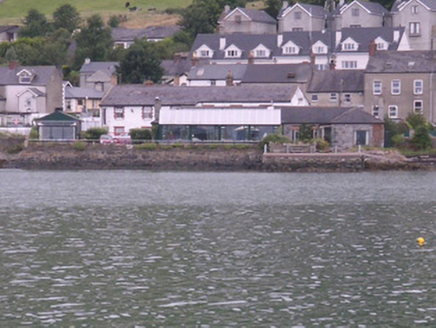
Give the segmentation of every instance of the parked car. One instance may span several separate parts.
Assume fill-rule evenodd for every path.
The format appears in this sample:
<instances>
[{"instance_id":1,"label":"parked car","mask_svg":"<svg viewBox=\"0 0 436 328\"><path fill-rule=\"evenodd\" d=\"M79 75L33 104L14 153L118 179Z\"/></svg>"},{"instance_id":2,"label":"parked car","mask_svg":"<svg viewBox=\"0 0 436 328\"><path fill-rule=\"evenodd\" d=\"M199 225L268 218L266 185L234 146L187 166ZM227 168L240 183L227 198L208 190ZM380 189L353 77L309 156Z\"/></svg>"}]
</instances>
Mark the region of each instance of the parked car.
<instances>
[{"instance_id":1,"label":"parked car","mask_svg":"<svg viewBox=\"0 0 436 328\"><path fill-rule=\"evenodd\" d=\"M132 144L132 142L131 138L129 134L126 133L124 134L114 136L108 135L101 135L100 139L100 143L103 144L122 144L126 145L128 144Z\"/></svg>"}]
</instances>

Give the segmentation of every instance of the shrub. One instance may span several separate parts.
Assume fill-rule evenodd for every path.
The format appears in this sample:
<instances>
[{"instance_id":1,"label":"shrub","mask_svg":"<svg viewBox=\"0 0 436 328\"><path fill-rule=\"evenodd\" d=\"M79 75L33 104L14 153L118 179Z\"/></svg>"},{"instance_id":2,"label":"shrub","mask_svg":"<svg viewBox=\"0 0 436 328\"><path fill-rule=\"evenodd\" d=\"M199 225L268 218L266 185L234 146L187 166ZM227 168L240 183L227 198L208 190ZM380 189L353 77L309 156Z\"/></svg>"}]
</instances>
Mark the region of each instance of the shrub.
<instances>
[{"instance_id":1,"label":"shrub","mask_svg":"<svg viewBox=\"0 0 436 328\"><path fill-rule=\"evenodd\" d=\"M39 139L39 132L37 127L35 126L31 128L29 135L29 139Z\"/></svg>"},{"instance_id":2,"label":"shrub","mask_svg":"<svg viewBox=\"0 0 436 328\"><path fill-rule=\"evenodd\" d=\"M316 145L316 149L319 151L324 151L328 150L330 146L328 142L323 139L319 138L315 139L314 140L314 141Z\"/></svg>"},{"instance_id":3,"label":"shrub","mask_svg":"<svg viewBox=\"0 0 436 328\"><path fill-rule=\"evenodd\" d=\"M111 15L108 21L108 25L113 28L115 28L119 27L120 23L120 17L113 15Z\"/></svg>"},{"instance_id":4,"label":"shrub","mask_svg":"<svg viewBox=\"0 0 436 328\"><path fill-rule=\"evenodd\" d=\"M143 143L145 144L136 145L135 144L134 149L143 150L156 150L157 148L157 147L156 143Z\"/></svg>"},{"instance_id":5,"label":"shrub","mask_svg":"<svg viewBox=\"0 0 436 328\"><path fill-rule=\"evenodd\" d=\"M406 144L406 143L405 139L403 135L397 134L392 137L392 142L394 146L394 147L399 148L405 148Z\"/></svg>"},{"instance_id":6,"label":"shrub","mask_svg":"<svg viewBox=\"0 0 436 328\"><path fill-rule=\"evenodd\" d=\"M23 150L24 148L24 146L20 144L21 145L16 145L8 148L7 151L8 154L16 154Z\"/></svg>"},{"instance_id":7,"label":"shrub","mask_svg":"<svg viewBox=\"0 0 436 328\"><path fill-rule=\"evenodd\" d=\"M274 134L270 134L272 135L268 135L261 140L258 145L259 147L259 148L263 149L264 147L264 145L271 143L291 143L291 141L289 138L282 135Z\"/></svg>"},{"instance_id":8,"label":"shrub","mask_svg":"<svg viewBox=\"0 0 436 328\"><path fill-rule=\"evenodd\" d=\"M412 146L417 149L427 149L431 148L432 145L431 138L428 131L427 127L425 125L421 125L416 129L411 141Z\"/></svg>"},{"instance_id":9,"label":"shrub","mask_svg":"<svg viewBox=\"0 0 436 328\"><path fill-rule=\"evenodd\" d=\"M130 132L129 130L132 141L134 144L138 144L145 140L151 140L152 138L152 133L150 129L144 129L146 128L142 129L131 129Z\"/></svg>"},{"instance_id":10,"label":"shrub","mask_svg":"<svg viewBox=\"0 0 436 328\"><path fill-rule=\"evenodd\" d=\"M101 135L109 133L107 128L91 128L87 130L82 132L82 138L89 140L99 140L101 136Z\"/></svg>"},{"instance_id":11,"label":"shrub","mask_svg":"<svg viewBox=\"0 0 436 328\"><path fill-rule=\"evenodd\" d=\"M427 123L427 121L423 115L418 113L409 113L406 119L406 120L410 125L413 129L417 129L419 126L426 125Z\"/></svg>"},{"instance_id":12,"label":"shrub","mask_svg":"<svg viewBox=\"0 0 436 328\"><path fill-rule=\"evenodd\" d=\"M83 142L77 141L79 142L74 142L72 146L73 146L74 150L83 151L85 150L86 146L87 145Z\"/></svg>"}]
</instances>

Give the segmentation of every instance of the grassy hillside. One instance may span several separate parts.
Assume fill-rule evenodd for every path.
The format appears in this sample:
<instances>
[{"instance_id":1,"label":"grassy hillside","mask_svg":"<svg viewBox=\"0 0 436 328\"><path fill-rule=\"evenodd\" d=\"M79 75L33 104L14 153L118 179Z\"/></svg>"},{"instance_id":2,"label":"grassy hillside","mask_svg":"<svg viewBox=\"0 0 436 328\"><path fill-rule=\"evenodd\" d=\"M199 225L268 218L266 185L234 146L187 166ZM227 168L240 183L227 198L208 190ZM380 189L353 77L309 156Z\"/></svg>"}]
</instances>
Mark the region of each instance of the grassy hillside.
<instances>
[{"instance_id":1,"label":"grassy hillside","mask_svg":"<svg viewBox=\"0 0 436 328\"><path fill-rule=\"evenodd\" d=\"M15 24L20 23L23 17L27 14L28 10L33 8L45 14L49 17L58 7L64 4L69 3L76 7L83 17L91 16L91 14L98 13L105 17L112 15L127 15L132 26L128 27L135 27L135 21L154 20L159 16L158 21L166 19L161 17L161 12L168 8L187 7L193 0L128 0L131 5L141 9L136 12L129 12L125 6L127 0L34 0L0 0L0 24Z\"/></svg>"}]
</instances>

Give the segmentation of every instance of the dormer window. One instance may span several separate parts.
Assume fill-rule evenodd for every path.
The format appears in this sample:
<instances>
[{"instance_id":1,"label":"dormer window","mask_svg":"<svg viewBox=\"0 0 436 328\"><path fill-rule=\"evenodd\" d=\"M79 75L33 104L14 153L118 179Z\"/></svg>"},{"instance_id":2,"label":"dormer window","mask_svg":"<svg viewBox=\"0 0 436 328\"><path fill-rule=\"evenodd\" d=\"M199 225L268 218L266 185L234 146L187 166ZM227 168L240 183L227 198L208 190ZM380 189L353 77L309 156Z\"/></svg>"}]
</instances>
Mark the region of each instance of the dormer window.
<instances>
[{"instance_id":1,"label":"dormer window","mask_svg":"<svg viewBox=\"0 0 436 328\"><path fill-rule=\"evenodd\" d=\"M200 53L200 57L209 57L209 50L201 50Z\"/></svg>"},{"instance_id":2,"label":"dormer window","mask_svg":"<svg viewBox=\"0 0 436 328\"><path fill-rule=\"evenodd\" d=\"M353 43L344 43L342 46L342 50L355 50L355 44Z\"/></svg>"},{"instance_id":3,"label":"dormer window","mask_svg":"<svg viewBox=\"0 0 436 328\"><path fill-rule=\"evenodd\" d=\"M226 49L225 50L225 57L228 58L239 58L241 55L241 51L235 45L231 45Z\"/></svg>"},{"instance_id":4,"label":"dormer window","mask_svg":"<svg viewBox=\"0 0 436 328\"><path fill-rule=\"evenodd\" d=\"M19 78L19 82L25 84L30 84L31 82L31 76L29 75L21 75Z\"/></svg>"},{"instance_id":5,"label":"dormer window","mask_svg":"<svg viewBox=\"0 0 436 328\"><path fill-rule=\"evenodd\" d=\"M264 50L256 50L255 52L255 56L258 57L266 57L266 51Z\"/></svg>"},{"instance_id":6,"label":"dormer window","mask_svg":"<svg viewBox=\"0 0 436 328\"><path fill-rule=\"evenodd\" d=\"M377 43L377 50L385 50L385 44L383 43Z\"/></svg>"},{"instance_id":7,"label":"dormer window","mask_svg":"<svg viewBox=\"0 0 436 328\"><path fill-rule=\"evenodd\" d=\"M226 55L228 57L238 57L238 51L236 50L227 50Z\"/></svg>"},{"instance_id":8,"label":"dormer window","mask_svg":"<svg viewBox=\"0 0 436 328\"><path fill-rule=\"evenodd\" d=\"M293 46L287 46L283 48L284 53L287 54L296 54L297 52L297 47Z\"/></svg>"},{"instance_id":9,"label":"dormer window","mask_svg":"<svg viewBox=\"0 0 436 328\"><path fill-rule=\"evenodd\" d=\"M324 53L326 51L324 50L325 48L321 46L317 46L316 48L315 46L315 51L313 52L320 54L320 53Z\"/></svg>"},{"instance_id":10,"label":"dormer window","mask_svg":"<svg viewBox=\"0 0 436 328\"><path fill-rule=\"evenodd\" d=\"M326 45L322 42L320 41L316 41L312 46L312 52L315 54L326 54L328 49Z\"/></svg>"}]
</instances>

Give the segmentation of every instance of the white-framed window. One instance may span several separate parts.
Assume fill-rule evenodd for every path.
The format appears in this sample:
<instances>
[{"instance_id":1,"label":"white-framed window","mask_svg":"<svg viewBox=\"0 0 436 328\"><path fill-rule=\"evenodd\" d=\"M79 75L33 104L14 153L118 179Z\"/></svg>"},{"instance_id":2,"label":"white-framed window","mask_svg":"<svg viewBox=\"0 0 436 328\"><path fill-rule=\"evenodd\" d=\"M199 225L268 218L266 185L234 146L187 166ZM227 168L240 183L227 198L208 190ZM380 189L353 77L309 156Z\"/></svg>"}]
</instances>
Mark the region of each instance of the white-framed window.
<instances>
[{"instance_id":1,"label":"white-framed window","mask_svg":"<svg viewBox=\"0 0 436 328\"><path fill-rule=\"evenodd\" d=\"M258 49L260 50L256 50L255 52L255 56L258 57L266 57L266 50Z\"/></svg>"},{"instance_id":2,"label":"white-framed window","mask_svg":"<svg viewBox=\"0 0 436 328\"><path fill-rule=\"evenodd\" d=\"M319 54L324 53L324 49L326 49L322 46L316 46L314 50L316 51L314 52Z\"/></svg>"},{"instance_id":3,"label":"white-framed window","mask_svg":"<svg viewBox=\"0 0 436 328\"><path fill-rule=\"evenodd\" d=\"M235 20L237 23L241 23L242 19L241 15L235 15Z\"/></svg>"},{"instance_id":4,"label":"white-framed window","mask_svg":"<svg viewBox=\"0 0 436 328\"><path fill-rule=\"evenodd\" d=\"M374 117L379 118L380 113L379 108L379 106L378 105L374 105L372 109L372 114Z\"/></svg>"},{"instance_id":5,"label":"white-framed window","mask_svg":"<svg viewBox=\"0 0 436 328\"><path fill-rule=\"evenodd\" d=\"M124 119L124 108L122 107L115 107L114 112L114 118L117 119Z\"/></svg>"},{"instance_id":6,"label":"white-framed window","mask_svg":"<svg viewBox=\"0 0 436 328\"><path fill-rule=\"evenodd\" d=\"M360 14L359 9L360 8L352 8L352 11L351 12L353 17L359 17Z\"/></svg>"},{"instance_id":7,"label":"white-framed window","mask_svg":"<svg viewBox=\"0 0 436 328\"><path fill-rule=\"evenodd\" d=\"M237 50L227 50L226 55L228 57L239 57L239 54Z\"/></svg>"},{"instance_id":8,"label":"white-framed window","mask_svg":"<svg viewBox=\"0 0 436 328\"><path fill-rule=\"evenodd\" d=\"M209 57L209 52L210 54L209 50L201 50L200 53L200 57Z\"/></svg>"},{"instance_id":9,"label":"white-framed window","mask_svg":"<svg viewBox=\"0 0 436 328\"><path fill-rule=\"evenodd\" d=\"M287 54L296 54L297 52L297 47L293 46L288 46L284 47L284 53Z\"/></svg>"},{"instance_id":10,"label":"white-framed window","mask_svg":"<svg viewBox=\"0 0 436 328\"><path fill-rule=\"evenodd\" d=\"M31 82L31 76L27 74L23 74L19 76L19 83L26 84L30 84Z\"/></svg>"},{"instance_id":11,"label":"white-framed window","mask_svg":"<svg viewBox=\"0 0 436 328\"><path fill-rule=\"evenodd\" d=\"M346 43L342 44L342 50L355 50L355 44L353 43Z\"/></svg>"},{"instance_id":12,"label":"white-framed window","mask_svg":"<svg viewBox=\"0 0 436 328\"><path fill-rule=\"evenodd\" d=\"M388 108L388 117L391 118L398 118L398 106L394 105L389 105Z\"/></svg>"},{"instance_id":13,"label":"white-framed window","mask_svg":"<svg viewBox=\"0 0 436 328\"><path fill-rule=\"evenodd\" d=\"M357 68L357 61L343 61L341 62L342 68L343 69L353 69Z\"/></svg>"},{"instance_id":14,"label":"white-framed window","mask_svg":"<svg viewBox=\"0 0 436 328\"><path fill-rule=\"evenodd\" d=\"M142 119L152 119L153 117L153 111L152 107L149 107L146 106L142 107Z\"/></svg>"},{"instance_id":15,"label":"white-framed window","mask_svg":"<svg viewBox=\"0 0 436 328\"><path fill-rule=\"evenodd\" d=\"M319 98L318 100L318 95L316 94L312 94L311 98L312 102L318 102Z\"/></svg>"},{"instance_id":16,"label":"white-framed window","mask_svg":"<svg viewBox=\"0 0 436 328\"><path fill-rule=\"evenodd\" d=\"M369 141L368 135L369 137L369 131L365 130L356 130L355 133L355 145L368 145L368 139Z\"/></svg>"},{"instance_id":17,"label":"white-framed window","mask_svg":"<svg viewBox=\"0 0 436 328\"><path fill-rule=\"evenodd\" d=\"M337 101L337 93L330 93L330 101L332 102Z\"/></svg>"},{"instance_id":18,"label":"white-framed window","mask_svg":"<svg viewBox=\"0 0 436 328\"><path fill-rule=\"evenodd\" d=\"M295 12L294 15L294 19L297 20L301 20L302 18L302 12Z\"/></svg>"},{"instance_id":19,"label":"white-framed window","mask_svg":"<svg viewBox=\"0 0 436 328\"><path fill-rule=\"evenodd\" d=\"M393 95L397 95L401 94L401 81L397 79L393 79L391 83L391 94Z\"/></svg>"},{"instance_id":20,"label":"white-framed window","mask_svg":"<svg viewBox=\"0 0 436 328\"><path fill-rule=\"evenodd\" d=\"M347 102L351 102L351 94L344 94L344 101Z\"/></svg>"},{"instance_id":21,"label":"white-framed window","mask_svg":"<svg viewBox=\"0 0 436 328\"><path fill-rule=\"evenodd\" d=\"M419 95L423 93L423 80L414 80L414 93L415 95Z\"/></svg>"},{"instance_id":22,"label":"white-framed window","mask_svg":"<svg viewBox=\"0 0 436 328\"><path fill-rule=\"evenodd\" d=\"M216 80L211 80L211 82L210 80L211 86L216 86Z\"/></svg>"},{"instance_id":23,"label":"white-framed window","mask_svg":"<svg viewBox=\"0 0 436 328\"><path fill-rule=\"evenodd\" d=\"M414 14L418 14L419 12L419 7L417 5L413 5L412 7L411 5L411 13Z\"/></svg>"},{"instance_id":24,"label":"white-framed window","mask_svg":"<svg viewBox=\"0 0 436 328\"><path fill-rule=\"evenodd\" d=\"M374 80L376 81L373 81L373 95L381 95L382 93L382 82L378 80Z\"/></svg>"},{"instance_id":25,"label":"white-framed window","mask_svg":"<svg viewBox=\"0 0 436 328\"><path fill-rule=\"evenodd\" d=\"M418 22L410 22L409 25L409 34L413 36L414 35L420 35L420 23Z\"/></svg>"},{"instance_id":26,"label":"white-framed window","mask_svg":"<svg viewBox=\"0 0 436 328\"><path fill-rule=\"evenodd\" d=\"M377 50L386 50L385 43L377 43Z\"/></svg>"},{"instance_id":27,"label":"white-framed window","mask_svg":"<svg viewBox=\"0 0 436 328\"><path fill-rule=\"evenodd\" d=\"M315 69L319 71L322 71L327 69L327 66L324 64L315 64Z\"/></svg>"},{"instance_id":28,"label":"white-framed window","mask_svg":"<svg viewBox=\"0 0 436 328\"><path fill-rule=\"evenodd\" d=\"M422 115L423 111L423 101L421 100L414 100L413 105L414 114L415 113L421 113Z\"/></svg>"}]
</instances>

